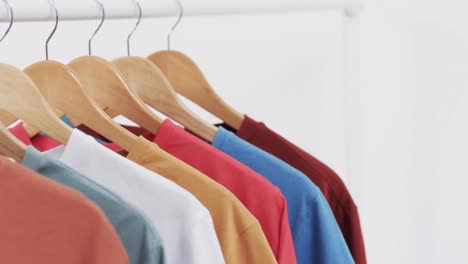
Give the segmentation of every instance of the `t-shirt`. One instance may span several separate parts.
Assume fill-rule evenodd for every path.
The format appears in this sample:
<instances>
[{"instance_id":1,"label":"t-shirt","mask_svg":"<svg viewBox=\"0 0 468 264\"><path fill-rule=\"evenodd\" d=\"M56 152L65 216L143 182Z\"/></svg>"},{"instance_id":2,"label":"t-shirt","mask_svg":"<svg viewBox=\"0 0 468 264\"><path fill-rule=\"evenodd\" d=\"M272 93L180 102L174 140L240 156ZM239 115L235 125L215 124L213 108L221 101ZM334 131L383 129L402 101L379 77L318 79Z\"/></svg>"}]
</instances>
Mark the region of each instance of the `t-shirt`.
<instances>
[{"instance_id":1,"label":"t-shirt","mask_svg":"<svg viewBox=\"0 0 468 264\"><path fill-rule=\"evenodd\" d=\"M102 211L94 204L79 193L69 188L54 182L28 169L5 158L0 157L0 263L23 264L84 264L100 264L104 263L123 264L128 263L128 256L118 236Z\"/></svg>"},{"instance_id":2,"label":"t-shirt","mask_svg":"<svg viewBox=\"0 0 468 264\"><path fill-rule=\"evenodd\" d=\"M76 129L74 129L66 146L60 146L45 153L58 159L88 177L108 188L142 210L156 227L164 242L164 247L167 254L167 263L192 264L217 264L224 263L222 252L216 235L210 213L194 196L174 183L148 170L102 146L89 136Z\"/></svg>"},{"instance_id":3,"label":"t-shirt","mask_svg":"<svg viewBox=\"0 0 468 264\"><path fill-rule=\"evenodd\" d=\"M270 129L264 124L256 121L246 115L245 119L237 133L239 137L275 156L302 172L319 187L327 200L331 208L350 249L354 259L357 264L366 264L365 248L362 234L358 209L345 185L339 176L331 169L326 165L311 155Z\"/></svg>"},{"instance_id":4,"label":"t-shirt","mask_svg":"<svg viewBox=\"0 0 468 264\"><path fill-rule=\"evenodd\" d=\"M278 188L273 185L262 176L243 164L189 133L169 120L165 120L162 124L155 136L148 133L143 128L129 127L125 127L137 135L143 135L157 144L160 148L205 174L231 191L259 221L279 264L291 264L296 263L296 257L288 220L286 200ZM119 149L113 142L105 145L112 149Z\"/></svg>"},{"instance_id":5,"label":"t-shirt","mask_svg":"<svg viewBox=\"0 0 468 264\"><path fill-rule=\"evenodd\" d=\"M171 180L190 192L209 210L213 219L216 231L225 259L226 263L238 264L241 263L263 263L267 264L272 263L277 263L258 221L242 204L235 196L226 189L205 175L169 154L141 136L129 153L127 158Z\"/></svg>"},{"instance_id":6,"label":"t-shirt","mask_svg":"<svg viewBox=\"0 0 468 264\"><path fill-rule=\"evenodd\" d=\"M237 159L262 175L270 181L280 189L288 202L288 215L297 256L299 264L312 263L354 263L351 255L339 228L328 204L319 189L304 175L284 162L250 144L236 136L232 133L220 127L212 145Z\"/></svg>"},{"instance_id":7,"label":"t-shirt","mask_svg":"<svg viewBox=\"0 0 468 264\"><path fill-rule=\"evenodd\" d=\"M165 255L162 242L157 232L154 227L141 212L121 198L95 182L85 177L68 166L39 152L34 147L29 147L22 162L27 167L57 182L72 188L82 193L89 199L96 203L103 211L116 230L128 254L131 264L150 263L164 263ZM27 134L22 124L19 124L10 130L13 134L27 145L33 145ZM44 136L39 135L35 137L48 138Z\"/></svg>"}]
</instances>

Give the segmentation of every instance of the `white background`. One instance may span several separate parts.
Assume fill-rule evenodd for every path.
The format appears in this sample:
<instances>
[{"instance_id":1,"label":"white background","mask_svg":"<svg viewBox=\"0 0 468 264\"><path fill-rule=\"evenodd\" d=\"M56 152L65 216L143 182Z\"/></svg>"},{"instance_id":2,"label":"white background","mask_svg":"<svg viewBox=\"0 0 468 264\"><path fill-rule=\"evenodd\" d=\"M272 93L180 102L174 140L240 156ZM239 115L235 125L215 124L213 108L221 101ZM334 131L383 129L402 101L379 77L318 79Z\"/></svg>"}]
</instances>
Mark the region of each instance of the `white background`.
<instances>
[{"instance_id":1,"label":"white background","mask_svg":"<svg viewBox=\"0 0 468 264\"><path fill-rule=\"evenodd\" d=\"M214 87L234 107L267 124L330 165L346 178L360 209L365 236L369 263L389 264L400 263L468 263L468 257L465 253L468 237L467 191L468 105L468 5L464 1L406 0L369 0L360 15L360 76L360 121L345 127L346 122L343 62L345 41L343 37L344 19L341 12L329 11L274 15L222 16L184 19L173 38L173 47L187 53L197 61ZM23 67L44 58L43 46L52 23L16 23L8 37L0 45L0 61ZM64 62L87 53L87 39L97 22L63 22L50 47L51 58ZM165 35L174 19L149 19L144 21L134 37L133 54L143 56L165 48ZM132 21L107 21L95 42L95 54L110 59L125 55L125 34L132 26ZM347 134L351 130L360 132L361 143L354 150L352 159L346 158ZM353 168L360 173L347 179L346 160L354 160ZM201 115L211 121L217 120L200 110ZM107 8L112 8L112 1L104 1ZM93 5L93 1L85 0L82 5ZM58 4L66 4L66 0L57 0Z\"/></svg>"}]
</instances>

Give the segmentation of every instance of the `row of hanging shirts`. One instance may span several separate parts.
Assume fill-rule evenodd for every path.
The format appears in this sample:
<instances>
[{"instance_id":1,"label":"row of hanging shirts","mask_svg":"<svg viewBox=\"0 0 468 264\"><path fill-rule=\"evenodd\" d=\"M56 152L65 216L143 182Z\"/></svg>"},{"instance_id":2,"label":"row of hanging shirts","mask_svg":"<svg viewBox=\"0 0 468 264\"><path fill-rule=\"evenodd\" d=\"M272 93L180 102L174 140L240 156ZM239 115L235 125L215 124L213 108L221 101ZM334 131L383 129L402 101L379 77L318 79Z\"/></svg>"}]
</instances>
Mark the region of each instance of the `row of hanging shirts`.
<instances>
[{"instance_id":1,"label":"row of hanging shirts","mask_svg":"<svg viewBox=\"0 0 468 264\"><path fill-rule=\"evenodd\" d=\"M170 50L171 34L183 18L183 8L179 0L180 14L168 37L168 50L156 52L145 58L130 56L130 41L142 18L142 10L137 0L138 20L127 40L128 56L109 61L92 55L92 41L106 19L103 5L97 0L103 18L89 41L89 56L80 57L67 64L49 60L48 45L57 30L59 15L53 0L49 0L55 15L55 25L46 42L46 59L21 70L7 64L0 64L0 122L0 154L13 159L17 163L9 163L1 157L0 175L18 174L23 181L15 182L11 176L6 182L20 186L28 180L35 183L26 187L31 193L40 192L49 197L58 187L48 182L38 182L38 174L73 190L61 191L63 200L70 199L72 191L78 191L98 207L87 211L89 215L101 214L108 218L98 224L102 233L99 241L113 241L106 246L87 242L85 248L63 248L63 252L71 252L72 256L44 249L32 250L30 241L54 241L56 246L82 242L83 234L72 241L44 233L42 227L32 228L38 222L16 221L6 226L0 223L0 231L14 236L28 224L31 234L24 234L25 240L0 240L0 262L21 264L33 260L37 263L84 263L83 258L96 254L85 263L130 263L134 264L257 263L303 264L312 263L366 263L364 245L357 208L346 187L337 174L317 159L264 125L241 113L230 106L217 94L193 60L181 52ZM218 126L208 123L193 112L179 99L179 93L225 122ZM4 202L18 197L22 192L0 192L4 212L19 218L17 206ZM123 211L145 223L147 231L139 233L128 223L115 224ZM112 120L120 114L141 127L125 127ZM10 24L0 42L8 35L14 20L13 11L7 0L2 0L10 12ZM149 106L166 115L183 127L159 117ZM70 228L92 219L84 216L70 223ZM80 206L73 200L61 215ZM192 222L195 215L202 216L203 222ZM38 201L25 199L27 205Z\"/></svg>"}]
</instances>

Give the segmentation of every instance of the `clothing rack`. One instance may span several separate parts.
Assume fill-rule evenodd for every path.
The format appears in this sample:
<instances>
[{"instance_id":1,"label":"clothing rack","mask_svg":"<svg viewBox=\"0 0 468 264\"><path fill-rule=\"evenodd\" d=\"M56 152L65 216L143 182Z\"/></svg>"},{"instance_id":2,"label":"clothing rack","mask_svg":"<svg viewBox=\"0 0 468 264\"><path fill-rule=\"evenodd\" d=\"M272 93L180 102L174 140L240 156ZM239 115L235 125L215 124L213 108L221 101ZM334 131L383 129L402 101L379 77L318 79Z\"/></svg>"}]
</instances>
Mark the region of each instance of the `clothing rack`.
<instances>
[{"instance_id":1,"label":"clothing rack","mask_svg":"<svg viewBox=\"0 0 468 264\"><path fill-rule=\"evenodd\" d=\"M352 185L353 179L361 174L358 170L360 162L360 106L359 97L360 93L358 81L359 69L358 12L363 6L363 0L233 0L181 0L184 8L184 17L191 16L229 15L244 14L261 14L294 12L331 11L341 12L344 16L343 23L343 81L345 104L345 136L346 170L344 174L352 189L357 187ZM54 0L60 15L60 21L97 20L101 19L101 12L94 0ZM15 13L15 22L27 22L54 21L54 17L48 0L16 0L9 2ZM148 18L177 17L179 12L176 0L157 1L153 0L138 0L143 12L142 19ZM101 0L106 12L106 20L121 19L137 19L137 10L132 0ZM0 4L0 22L9 22L5 8ZM354 190L358 195L360 190Z\"/></svg>"},{"instance_id":2,"label":"clothing rack","mask_svg":"<svg viewBox=\"0 0 468 264\"><path fill-rule=\"evenodd\" d=\"M275 13L282 12L340 9L348 12L354 12L362 7L362 0L277 0L273 1L267 0L182 0L184 8L184 16L228 15L235 14ZM15 22L52 21L54 20L49 4L47 0L36 0L32 1L24 0L17 0L10 3L15 12ZM85 20L100 19L101 14L95 2L91 0L87 1L81 0L69 0L65 1L55 1L56 5L60 12L60 20ZM176 1L166 1L140 0L139 2L143 10L143 18L150 18L174 16L178 16L178 11ZM102 3L106 9L106 19L118 19L135 18L137 11L132 1L118 1L114 0L110 1L103 0ZM2 22L8 21L6 16L2 14L1 19Z\"/></svg>"}]
</instances>

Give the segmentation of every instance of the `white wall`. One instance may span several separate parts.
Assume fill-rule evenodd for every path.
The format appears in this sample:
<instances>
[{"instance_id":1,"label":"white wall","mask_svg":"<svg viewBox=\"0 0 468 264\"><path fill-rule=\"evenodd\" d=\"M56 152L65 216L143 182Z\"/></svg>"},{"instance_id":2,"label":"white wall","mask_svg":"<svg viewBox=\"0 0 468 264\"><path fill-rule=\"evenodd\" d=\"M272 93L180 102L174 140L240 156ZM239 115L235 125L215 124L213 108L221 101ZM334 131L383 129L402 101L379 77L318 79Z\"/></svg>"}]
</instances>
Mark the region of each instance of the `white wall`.
<instances>
[{"instance_id":1,"label":"white wall","mask_svg":"<svg viewBox=\"0 0 468 264\"><path fill-rule=\"evenodd\" d=\"M467 185L468 109L468 33L466 13L468 6L464 1L375 0L369 2L361 15L362 33L362 74L361 78L362 90L363 171L360 189L362 193L361 206L366 234L370 263L468 263L468 257L465 252L468 238L466 202L468 198L466 190Z\"/></svg>"},{"instance_id":2,"label":"white wall","mask_svg":"<svg viewBox=\"0 0 468 264\"><path fill-rule=\"evenodd\" d=\"M361 124L346 128L360 131L361 141L355 167L360 174L352 178L352 188L361 212L367 247L369 263L468 263L468 258L463 251L467 242L468 232L462 225L468 221L464 202L468 201L465 189L468 175L465 165L468 143L467 93L468 47L467 6L460 1L375 0L368 2L360 17L361 29ZM189 54L198 62L212 84L226 100L241 111L263 121L326 162L343 175L346 171L344 91L342 87L343 77L343 15L339 12L324 11L317 13L309 13L276 15L186 18L174 35L173 47ZM43 44L52 23L16 24L11 33L0 45L0 60L22 67L44 58ZM67 22L61 24L58 32L51 44L51 57L65 63L87 52L87 38L97 22ZM129 21L108 21L96 39L95 53L109 59L125 55L125 33L133 24ZM134 54L144 56L154 51L165 48L165 35L172 19L151 19L143 22L134 39ZM201 115L212 121L217 120L200 110ZM91 0L82 3L93 4Z\"/></svg>"}]
</instances>

